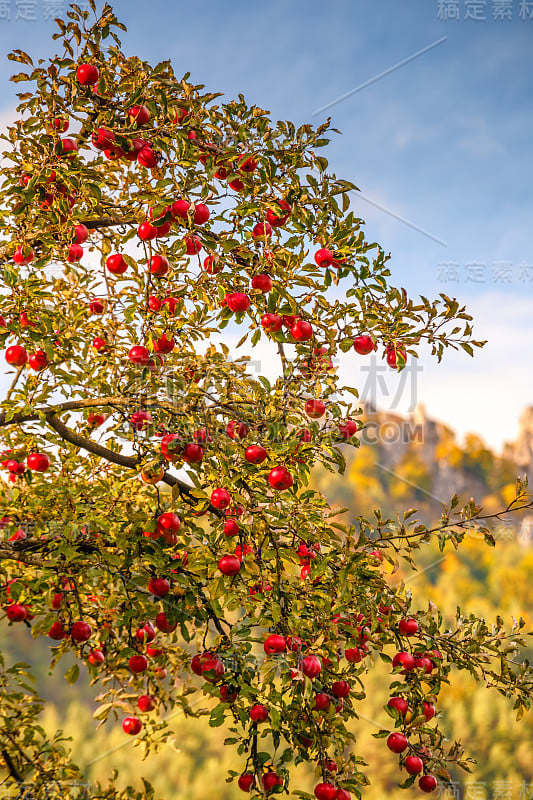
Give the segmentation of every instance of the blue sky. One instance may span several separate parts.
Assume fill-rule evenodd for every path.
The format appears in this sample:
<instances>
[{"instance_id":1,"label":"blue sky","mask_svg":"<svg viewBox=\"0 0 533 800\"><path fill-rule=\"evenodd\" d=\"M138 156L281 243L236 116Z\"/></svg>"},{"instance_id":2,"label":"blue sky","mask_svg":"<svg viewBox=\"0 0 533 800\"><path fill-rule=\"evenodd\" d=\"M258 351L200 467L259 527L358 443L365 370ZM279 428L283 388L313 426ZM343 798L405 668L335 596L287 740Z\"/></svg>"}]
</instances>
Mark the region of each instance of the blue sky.
<instances>
[{"instance_id":1,"label":"blue sky","mask_svg":"<svg viewBox=\"0 0 533 800\"><path fill-rule=\"evenodd\" d=\"M328 154L332 171L356 183L366 198L354 197L353 209L367 221L367 238L380 242L392 255L393 279L411 292L431 295L444 291L466 302L478 321L476 334L490 343L474 361L463 354L446 359L438 368L424 355L415 397L433 414L462 431L477 430L495 447L515 435L520 408L533 402L533 386L529 364L533 343L533 249L531 241L533 150L533 3L461 0L441 4L435 0L340 0L336 2L289 0L266 3L207 0L200 4L154 0L149 4L129 0L113 4L128 29L124 49L154 62L170 57L178 74L190 70L192 79L230 97L240 92L278 118L319 123L329 114L343 135L334 135ZM56 27L44 17L54 4L45 0L18 2L19 12L33 4L35 21L16 19L18 0L11 0L11 20L0 19L0 120L5 123L13 112L15 86L8 81L13 66L5 56L15 46L42 57L56 51L50 36ZM432 48L324 112L313 112L432 44ZM439 20L439 5L459 9L460 20ZM486 20L465 19L478 9ZM407 410L412 396L398 403ZM512 19L493 19L510 11ZM351 359L356 378L360 364Z\"/></svg>"}]
</instances>

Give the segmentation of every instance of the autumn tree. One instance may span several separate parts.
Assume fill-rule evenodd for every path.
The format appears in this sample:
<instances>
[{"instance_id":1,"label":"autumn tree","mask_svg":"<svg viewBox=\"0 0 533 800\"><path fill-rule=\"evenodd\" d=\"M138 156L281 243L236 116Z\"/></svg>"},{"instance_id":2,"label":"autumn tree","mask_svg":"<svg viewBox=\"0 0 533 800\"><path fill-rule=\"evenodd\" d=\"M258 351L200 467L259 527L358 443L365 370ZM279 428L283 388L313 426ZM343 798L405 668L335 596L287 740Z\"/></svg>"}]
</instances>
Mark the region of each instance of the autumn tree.
<instances>
[{"instance_id":1,"label":"autumn tree","mask_svg":"<svg viewBox=\"0 0 533 800\"><path fill-rule=\"evenodd\" d=\"M465 669L509 698L520 714L530 703L532 674L519 657L522 620L511 627L459 615L450 629L434 606L418 611L406 590L389 585L390 569L431 538L457 546L471 525L484 530L483 512L473 503L461 510L453 499L435 531L419 524L412 509L391 519L353 515L348 526L308 482L314 463L343 473L343 446L358 446L358 388L340 385L335 366L353 346L362 358L377 349L392 369L401 369L425 342L438 359L449 346L473 352L471 318L451 297L413 299L390 283L389 258L380 246L366 242L361 221L349 210L353 185L330 174L323 153L329 122L318 127L271 121L268 112L239 98L227 103L162 62L155 67L122 53L118 32L123 29L108 6L92 15L73 6L55 36L62 54L36 64L20 49L10 56L26 68L12 79L31 86L19 95L18 118L6 134L0 212L2 286L0 336L12 383L1 405L2 455L1 601L9 625L27 625L33 638L50 637L52 667L68 652L77 658L64 677L74 684L84 663L99 687L98 719L121 727L148 751L166 740L166 712L179 707L189 714L195 692L210 699L210 726L226 725L239 787L255 796L289 791L291 763L310 762L316 767L316 800L361 796L369 779L349 726L365 693L365 677L379 659L390 667L390 728L378 733L398 767L398 782L429 792L448 779L448 765L466 764L460 745L445 740L436 717L439 692L453 668ZM25 666L9 665L1 670L0 752L5 785L21 792L31 783L34 798L68 797L70 782L80 775L61 739L47 739L39 723L40 701L30 690ZM249 362L260 340L279 361L279 378L269 380ZM120 792L110 787L87 790L87 797L150 797L150 788ZM520 486L512 508L529 503Z\"/></svg>"}]
</instances>

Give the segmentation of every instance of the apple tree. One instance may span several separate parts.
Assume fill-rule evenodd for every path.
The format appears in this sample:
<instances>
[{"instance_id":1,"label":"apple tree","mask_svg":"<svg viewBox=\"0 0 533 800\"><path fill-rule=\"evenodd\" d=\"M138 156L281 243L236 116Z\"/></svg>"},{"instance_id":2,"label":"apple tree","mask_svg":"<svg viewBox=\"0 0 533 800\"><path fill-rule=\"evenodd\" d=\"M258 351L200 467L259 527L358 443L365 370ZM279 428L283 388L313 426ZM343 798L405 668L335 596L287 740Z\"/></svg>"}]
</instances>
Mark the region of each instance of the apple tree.
<instances>
[{"instance_id":1,"label":"apple tree","mask_svg":"<svg viewBox=\"0 0 533 800\"><path fill-rule=\"evenodd\" d=\"M390 519L334 508L307 484L314 463L342 473L346 447L357 447L362 423L356 386L342 386L336 368L353 346L361 359L375 352L400 371L423 344L440 360L447 346L473 353L471 318L451 297L413 299L390 282L389 258L380 246L366 241L362 224L350 209L352 184L330 173L324 153L328 128L272 121L268 112L240 97L229 102L174 73L170 62L150 64L122 52L118 33L124 29L107 4L99 17L92 2L92 14L73 6L54 37L62 54L36 64L20 49L9 56L26 70L12 77L29 89L19 94L18 118L4 137L0 224L0 338L10 386L1 402L2 459L0 597L5 626L27 626L30 639L47 638L53 668L66 653L76 658L64 676L72 684L86 667L98 689L97 720L120 727L146 751L157 749L170 733L166 718L175 708L192 715L200 695L212 726L225 725L236 762L230 779L252 797L289 792L310 797L290 783L291 765L307 761L316 772L316 800L360 798L370 777L349 727L365 694L365 677L379 659L390 667L389 729L377 733L398 763L398 782L430 792L449 780L449 764L468 765L459 743L446 742L438 726L439 693L454 669L464 669L510 699L520 716L530 705L533 673L521 656L523 620L507 627L458 612L455 628L445 628L437 608L415 609L404 586L391 587L390 575L402 559L415 566L416 549L432 538L456 548L472 527L492 541L482 510L472 502L462 509L454 497L434 530L420 523L413 508ZM38 721L42 703L29 686L26 665L1 666L0 762L6 786L32 786L32 797L68 796L68 783L81 777L61 739L48 739ZM151 789L117 791L111 782L90 797L149 797ZM268 379L253 361L258 346L280 366ZM529 504L521 484L510 510Z\"/></svg>"}]
</instances>

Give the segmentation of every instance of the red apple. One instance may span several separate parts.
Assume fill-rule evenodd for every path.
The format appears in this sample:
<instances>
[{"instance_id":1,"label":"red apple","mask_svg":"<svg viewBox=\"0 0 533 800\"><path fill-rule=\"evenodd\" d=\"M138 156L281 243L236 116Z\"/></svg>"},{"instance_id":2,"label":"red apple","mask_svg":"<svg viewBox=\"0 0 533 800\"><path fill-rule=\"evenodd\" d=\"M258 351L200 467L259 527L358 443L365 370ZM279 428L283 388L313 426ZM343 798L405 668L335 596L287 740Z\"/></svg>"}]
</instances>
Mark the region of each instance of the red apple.
<instances>
[{"instance_id":1,"label":"red apple","mask_svg":"<svg viewBox=\"0 0 533 800\"><path fill-rule=\"evenodd\" d=\"M285 490L291 487L293 483L293 477L285 466L276 466L269 472L268 479L269 483L272 488L278 490Z\"/></svg>"},{"instance_id":2,"label":"red apple","mask_svg":"<svg viewBox=\"0 0 533 800\"><path fill-rule=\"evenodd\" d=\"M108 271L115 275L120 275L125 273L128 268L128 265L123 255L119 253L108 256L106 260L106 267Z\"/></svg>"},{"instance_id":3,"label":"red apple","mask_svg":"<svg viewBox=\"0 0 533 800\"><path fill-rule=\"evenodd\" d=\"M239 776L238 781L238 785L241 790L246 792L250 791L255 782L255 776L251 773L244 773Z\"/></svg>"},{"instance_id":4,"label":"red apple","mask_svg":"<svg viewBox=\"0 0 533 800\"><path fill-rule=\"evenodd\" d=\"M229 493L226 489L222 488L216 488L211 494L211 504L216 508L220 510L224 510L230 505L231 501L231 497Z\"/></svg>"},{"instance_id":5,"label":"red apple","mask_svg":"<svg viewBox=\"0 0 533 800\"><path fill-rule=\"evenodd\" d=\"M245 449L244 458L250 463L255 464L259 464L263 462L267 457L267 451L262 446L258 445L252 445Z\"/></svg>"},{"instance_id":6,"label":"red apple","mask_svg":"<svg viewBox=\"0 0 533 800\"><path fill-rule=\"evenodd\" d=\"M127 716L123 721L122 726L124 732L131 735L135 735L139 733L142 729L142 722L136 717Z\"/></svg>"},{"instance_id":7,"label":"red apple","mask_svg":"<svg viewBox=\"0 0 533 800\"><path fill-rule=\"evenodd\" d=\"M88 63L83 63L77 67L76 76L79 83L84 86L91 86L96 84L99 79L99 70L95 65Z\"/></svg>"},{"instance_id":8,"label":"red apple","mask_svg":"<svg viewBox=\"0 0 533 800\"><path fill-rule=\"evenodd\" d=\"M386 360L388 365L392 368L397 369L400 365L405 363L406 357L406 350L400 346L392 344L388 344L386 348Z\"/></svg>"},{"instance_id":9,"label":"red apple","mask_svg":"<svg viewBox=\"0 0 533 800\"><path fill-rule=\"evenodd\" d=\"M165 612L161 611L157 615L155 620L156 626L161 632L166 633L170 633L174 631L177 626L177 622L171 623L166 616Z\"/></svg>"},{"instance_id":10,"label":"red apple","mask_svg":"<svg viewBox=\"0 0 533 800\"><path fill-rule=\"evenodd\" d=\"M408 703L405 699L399 696L394 696L389 699L387 703L388 706L397 710L400 716L405 716L409 708Z\"/></svg>"},{"instance_id":11,"label":"red apple","mask_svg":"<svg viewBox=\"0 0 533 800\"><path fill-rule=\"evenodd\" d=\"M251 284L252 288L260 291L264 293L267 293L271 291L273 286L273 282L270 276L265 273L260 274L256 275L252 278Z\"/></svg>"},{"instance_id":12,"label":"red apple","mask_svg":"<svg viewBox=\"0 0 533 800\"><path fill-rule=\"evenodd\" d=\"M173 512L163 512L157 519L157 530L161 533L176 532L179 530L181 522L179 517Z\"/></svg>"},{"instance_id":13,"label":"red apple","mask_svg":"<svg viewBox=\"0 0 533 800\"><path fill-rule=\"evenodd\" d=\"M367 334L363 334L358 336L354 339L353 346L357 353L361 355L366 355L370 353L376 349L376 346L372 338Z\"/></svg>"},{"instance_id":14,"label":"red apple","mask_svg":"<svg viewBox=\"0 0 533 800\"><path fill-rule=\"evenodd\" d=\"M147 145L143 145L140 149L137 154L137 162L143 166L147 168L153 168L157 166L159 159L159 155L155 153L151 146Z\"/></svg>"},{"instance_id":15,"label":"red apple","mask_svg":"<svg viewBox=\"0 0 533 800\"><path fill-rule=\"evenodd\" d=\"M150 111L146 105L132 105L128 110L127 114L131 123L136 122L138 126L146 124L150 118Z\"/></svg>"},{"instance_id":16,"label":"red apple","mask_svg":"<svg viewBox=\"0 0 533 800\"><path fill-rule=\"evenodd\" d=\"M300 666L301 671L308 677L312 679L316 678L320 673L322 668L321 660L316 656L312 655L309 655L302 658Z\"/></svg>"},{"instance_id":17,"label":"red apple","mask_svg":"<svg viewBox=\"0 0 533 800\"><path fill-rule=\"evenodd\" d=\"M44 453L33 453L27 456L27 465L28 469L41 472L47 471L50 465L50 460L48 456Z\"/></svg>"},{"instance_id":18,"label":"red apple","mask_svg":"<svg viewBox=\"0 0 533 800\"><path fill-rule=\"evenodd\" d=\"M183 239L186 249L186 253L189 255L193 255L198 253L203 249L202 240L196 235L188 235Z\"/></svg>"},{"instance_id":19,"label":"red apple","mask_svg":"<svg viewBox=\"0 0 533 800\"><path fill-rule=\"evenodd\" d=\"M196 203L194 207L193 220L196 225L201 225L208 221L210 216L210 212L208 208L205 204L201 203Z\"/></svg>"},{"instance_id":20,"label":"red apple","mask_svg":"<svg viewBox=\"0 0 533 800\"><path fill-rule=\"evenodd\" d=\"M83 621L78 621L73 623L71 627L70 634L72 638L75 642L85 642L90 638L92 634L92 630L91 626L87 623Z\"/></svg>"},{"instance_id":21,"label":"red apple","mask_svg":"<svg viewBox=\"0 0 533 800\"><path fill-rule=\"evenodd\" d=\"M348 696L350 692L350 686L347 681L343 680L333 682L331 689L333 694L336 698L344 698Z\"/></svg>"},{"instance_id":22,"label":"red apple","mask_svg":"<svg viewBox=\"0 0 533 800\"><path fill-rule=\"evenodd\" d=\"M396 753L400 753L404 751L408 746L408 741L405 735L397 732L393 732L388 736L387 741L387 746L392 752Z\"/></svg>"},{"instance_id":23,"label":"red apple","mask_svg":"<svg viewBox=\"0 0 533 800\"><path fill-rule=\"evenodd\" d=\"M16 622L23 621L28 617L28 612L25 606L19 603L13 603L5 609L7 618L12 622Z\"/></svg>"},{"instance_id":24,"label":"red apple","mask_svg":"<svg viewBox=\"0 0 533 800\"><path fill-rule=\"evenodd\" d=\"M151 258L150 265L150 273L158 277L166 275L169 270L169 264L168 259L164 256L159 255L155 255Z\"/></svg>"},{"instance_id":25,"label":"red apple","mask_svg":"<svg viewBox=\"0 0 533 800\"><path fill-rule=\"evenodd\" d=\"M52 625L48 632L48 636L53 639L58 641L64 639L67 635L62 623L60 620L56 620Z\"/></svg>"},{"instance_id":26,"label":"red apple","mask_svg":"<svg viewBox=\"0 0 533 800\"><path fill-rule=\"evenodd\" d=\"M325 403L319 399L310 399L306 401L304 409L307 416L313 419L318 419L322 417L325 413L326 407Z\"/></svg>"},{"instance_id":27,"label":"red apple","mask_svg":"<svg viewBox=\"0 0 533 800\"><path fill-rule=\"evenodd\" d=\"M175 345L175 341L172 335L169 339L165 334L158 339L155 339L153 343L154 351L157 353L169 354L174 349Z\"/></svg>"},{"instance_id":28,"label":"red apple","mask_svg":"<svg viewBox=\"0 0 533 800\"><path fill-rule=\"evenodd\" d=\"M314 258L317 265L321 267L327 267L331 265L333 261L333 253L328 249L323 248L318 250L315 254Z\"/></svg>"},{"instance_id":29,"label":"red apple","mask_svg":"<svg viewBox=\"0 0 533 800\"><path fill-rule=\"evenodd\" d=\"M131 362L135 364L139 364L143 365L147 364L150 357L150 354L147 348L141 345L136 345L129 350L128 357Z\"/></svg>"},{"instance_id":30,"label":"red apple","mask_svg":"<svg viewBox=\"0 0 533 800\"><path fill-rule=\"evenodd\" d=\"M269 715L268 709L264 705L257 703L252 706L249 711L249 715L251 720L256 723L265 722Z\"/></svg>"},{"instance_id":31,"label":"red apple","mask_svg":"<svg viewBox=\"0 0 533 800\"><path fill-rule=\"evenodd\" d=\"M270 333L277 332L281 329L282 325L282 319L279 315L271 313L267 313L262 316L261 320L261 324L264 330Z\"/></svg>"},{"instance_id":32,"label":"red apple","mask_svg":"<svg viewBox=\"0 0 533 800\"><path fill-rule=\"evenodd\" d=\"M277 227L285 225L289 218L292 210L290 205L284 200L279 200L275 202L277 207L275 211L271 209L267 209L266 214L266 218L269 224L274 227ZM283 212L279 214L279 208Z\"/></svg>"},{"instance_id":33,"label":"red apple","mask_svg":"<svg viewBox=\"0 0 533 800\"><path fill-rule=\"evenodd\" d=\"M135 674L139 674L146 671L148 667L148 661L145 655L137 654L130 657L128 661L128 665L131 672Z\"/></svg>"},{"instance_id":34,"label":"red apple","mask_svg":"<svg viewBox=\"0 0 533 800\"><path fill-rule=\"evenodd\" d=\"M105 656L104 652L100 649L96 649L92 648L89 653L87 659L90 664L94 666L97 666L105 662Z\"/></svg>"},{"instance_id":35,"label":"red apple","mask_svg":"<svg viewBox=\"0 0 533 800\"><path fill-rule=\"evenodd\" d=\"M148 712L154 709L156 705L156 698L151 695L140 695L137 701L137 704L140 711L144 712Z\"/></svg>"},{"instance_id":36,"label":"red apple","mask_svg":"<svg viewBox=\"0 0 533 800\"><path fill-rule=\"evenodd\" d=\"M330 783L325 782L323 783L319 783L314 789L314 794L317 800L336 800L338 792L337 787Z\"/></svg>"},{"instance_id":37,"label":"red apple","mask_svg":"<svg viewBox=\"0 0 533 800\"><path fill-rule=\"evenodd\" d=\"M225 522L224 527L224 533L227 537L231 537L235 536L239 534L240 528L235 519L230 519Z\"/></svg>"},{"instance_id":38,"label":"red apple","mask_svg":"<svg viewBox=\"0 0 533 800\"><path fill-rule=\"evenodd\" d=\"M272 226L267 222L258 222L253 228L252 233L253 239L266 239L270 237L272 233Z\"/></svg>"},{"instance_id":39,"label":"red apple","mask_svg":"<svg viewBox=\"0 0 533 800\"><path fill-rule=\"evenodd\" d=\"M223 575L232 576L236 575L240 571L241 567L241 561L235 556L229 555L225 555L219 560L218 565L219 570L221 571Z\"/></svg>"},{"instance_id":40,"label":"red apple","mask_svg":"<svg viewBox=\"0 0 533 800\"><path fill-rule=\"evenodd\" d=\"M30 368L36 371L40 371L49 365L48 358L46 354L43 350L38 350L29 356L28 361Z\"/></svg>"},{"instance_id":41,"label":"red apple","mask_svg":"<svg viewBox=\"0 0 533 800\"><path fill-rule=\"evenodd\" d=\"M292 337L295 341L300 342L307 341L313 337L313 329L310 323L304 320L297 319L290 329L290 333Z\"/></svg>"},{"instance_id":42,"label":"red apple","mask_svg":"<svg viewBox=\"0 0 533 800\"><path fill-rule=\"evenodd\" d=\"M244 423L233 420L228 423L226 428L226 432L229 437L234 440L238 438L241 439L245 438L249 434L249 429Z\"/></svg>"},{"instance_id":43,"label":"red apple","mask_svg":"<svg viewBox=\"0 0 533 800\"><path fill-rule=\"evenodd\" d=\"M151 222L145 221L138 226L137 233L138 237L143 241L150 241L158 236L158 230Z\"/></svg>"},{"instance_id":44,"label":"red apple","mask_svg":"<svg viewBox=\"0 0 533 800\"><path fill-rule=\"evenodd\" d=\"M150 580L148 586L148 590L156 597L163 597L167 595L170 590L170 584L168 580L163 578L154 578Z\"/></svg>"},{"instance_id":45,"label":"red apple","mask_svg":"<svg viewBox=\"0 0 533 800\"><path fill-rule=\"evenodd\" d=\"M281 777L279 777L275 771L269 771L262 776L262 781L265 792L268 793L274 788L279 785L279 786L283 786L283 781Z\"/></svg>"},{"instance_id":46,"label":"red apple","mask_svg":"<svg viewBox=\"0 0 533 800\"><path fill-rule=\"evenodd\" d=\"M246 311L250 306L250 298L245 293L239 292L234 293L226 294L225 298L229 309L234 312L238 312L242 313Z\"/></svg>"},{"instance_id":47,"label":"red apple","mask_svg":"<svg viewBox=\"0 0 533 800\"><path fill-rule=\"evenodd\" d=\"M264 650L266 654L270 654L279 653L285 652L286 648L286 638L278 634L270 634L266 639L264 643Z\"/></svg>"},{"instance_id":48,"label":"red apple","mask_svg":"<svg viewBox=\"0 0 533 800\"><path fill-rule=\"evenodd\" d=\"M430 721L436 714L436 710L434 705L428 702L424 701L423 706L423 711L426 721Z\"/></svg>"},{"instance_id":49,"label":"red apple","mask_svg":"<svg viewBox=\"0 0 533 800\"><path fill-rule=\"evenodd\" d=\"M400 651L393 657L392 664L394 668L401 666L404 673L413 670L415 666L415 660L413 656L409 653L404 651Z\"/></svg>"},{"instance_id":50,"label":"red apple","mask_svg":"<svg viewBox=\"0 0 533 800\"><path fill-rule=\"evenodd\" d=\"M419 782L419 787L423 792L429 793L435 790L437 786L437 779L433 775L429 774L420 777Z\"/></svg>"},{"instance_id":51,"label":"red apple","mask_svg":"<svg viewBox=\"0 0 533 800\"><path fill-rule=\"evenodd\" d=\"M399 631L401 635L410 636L416 634L419 628L418 623L415 618L410 618L406 619L401 619L399 623Z\"/></svg>"},{"instance_id":52,"label":"red apple","mask_svg":"<svg viewBox=\"0 0 533 800\"><path fill-rule=\"evenodd\" d=\"M423 769L423 763L421 757L411 755L406 758L404 764L406 770L409 774L414 775L419 774Z\"/></svg>"},{"instance_id":53,"label":"red apple","mask_svg":"<svg viewBox=\"0 0 533 800\"><path fill-rule=\"evenodd\" d=\"M26 245L21 245L16 248L12 258L14 262L19 265L26 265L30 263L34 259L35 255L34 249Z\"/></svg>"},{"instance_id":54,"label":"red apple","mask_svg":"<svg viewBox=\"0 0 533 800\"><path fill-rule=\"evenodd\" d=\"M324 692L320 692L315 695L314 699L314 703L313 707L319 711L327 711L330 707L331 701L329 696Z\"/></svg>"},{"instance_id":55,"label":"red apple","mask_svg":"<svg viewBox=\"0 0 533 800\"><path fill-rule=\"evenodd\" d=\"M344 439L349 439L353 437L357 432L359 428L358 423L353 420L348 419L343 422L338 424L338 428L339 432Z\"/></svg>"},{"instance_id":56,"label":"red apple","mask_svg":"<svg viewBox=\"0 0 533 800\"><path fill-rule=\"evenodd\" d=\"M26 349L21 345L11 345L5 352L5 357L8 364L19 367L23 366L27 363L28 359L28 355Z\"/></svg>"}]
</instances>

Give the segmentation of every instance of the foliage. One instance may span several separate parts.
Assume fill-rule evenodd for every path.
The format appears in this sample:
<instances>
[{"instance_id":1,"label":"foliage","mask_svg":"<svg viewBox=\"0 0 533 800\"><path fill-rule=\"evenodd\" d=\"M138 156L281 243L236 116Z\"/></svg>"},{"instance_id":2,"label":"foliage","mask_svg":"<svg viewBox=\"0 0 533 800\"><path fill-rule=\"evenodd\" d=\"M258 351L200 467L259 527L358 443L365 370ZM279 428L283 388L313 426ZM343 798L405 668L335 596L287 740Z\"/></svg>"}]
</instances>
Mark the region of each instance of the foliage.
<instances>
[{"instance_id":1,"label":"foliage","mask_svg":"<svg viewBox=\"0 0 533 800\"><path fill-rule=\"evenodd\" d=\"M413 511L387 518L379 514L345 526L320 492L308 487L312 464L343 472L346 464L339 444L353 437L355 387L341 387L329 359L350 349L357 335L368 334L392 367L401 369L423 339L439 360L448 345L473 353L471 317L451 298L413 300L389 283L388 257L378 245L366 243L359 219L348 209L351 184L330 174L322 152L328 127L272 123L267 112L239 98L228 103L175 75L168 61L154 66L122 53L117 33L121 26L108 6L90 27L87 13L73 7L57 35L64 54L36 65L20 50L11 55L29 69L13 77L34 87L20 94L19 118L7 134L9 165L1 189L2 289L0 334L8 362L17 368L1 414L8 482L3 495L2 598L8 620L29 626L33 637L55 635L52 668L68 653L77 656L64 675L74 685L84 662L101 689L96 718L111 725L118 719L145 754L162 746L171 734L167 714L197 714L193 694L202 691L211 728L226 725L237 763L229 778L247 773L255 795L288 791L291 767L308 761L325 787L314 789L319 800L360 796L368 782L351 728L373 664L383 662L392 673L390 691L405 697L412 711L404 717L392 709L379 738L406 733L407 754L420 757L425 772L447 782L450 766L467 765L459 744L447 742L438 723L424 713L456 666L512 698L519 715L530 706L531 670L514 658L523 642L523 620L506 627L461 613L447 626L435 606L417 611L402 586L391 586L387 564L395 568L426 540L458 546L473 526L485 531L482 510L472 501L462 508L455 497L434 530L416 521ZM52 766L61 781L74 768L56 740L44 743L30 718L22 742L16 736L17 717L6 715L0 733L7 785L34 782L36 799L47 795L36 778ZM272 383L254 372L245 355L263 339L280 356L281 376ZM152 797L152 790L115 789L112 784L92 797ZM403 651L415 653L405 672L391 658ZM529 504L520 484L512 508ZM316 709L316 693L325 695L329 709ZM243 333L237 346L231 340L237 325ZM88 233L89 257L80 247ZM65 121L77 131L65 138Z\"/></svg>"}]
</instances>

